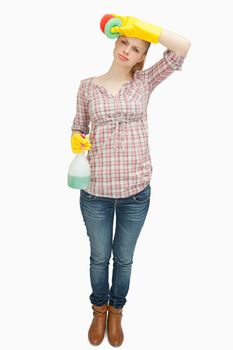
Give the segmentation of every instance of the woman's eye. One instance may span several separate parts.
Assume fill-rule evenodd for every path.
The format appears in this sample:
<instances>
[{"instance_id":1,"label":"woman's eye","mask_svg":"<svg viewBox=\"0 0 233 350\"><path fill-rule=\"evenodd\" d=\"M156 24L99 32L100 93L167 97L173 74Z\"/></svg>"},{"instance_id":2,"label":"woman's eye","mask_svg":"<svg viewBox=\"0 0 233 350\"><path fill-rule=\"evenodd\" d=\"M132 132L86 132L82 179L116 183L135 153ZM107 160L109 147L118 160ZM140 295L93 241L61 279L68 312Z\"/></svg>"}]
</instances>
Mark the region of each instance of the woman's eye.
<instances>
[{"instance_id":1,"label":"woman's eye","mask_svg":"<svg viewBox=\"0 0 233 350\"><path fill-rule=\"evenodd\" d=\"M120 41L124 44L126 44L126 42L122 40ZM135 51L139 53L138 49L135 48Z\"/></svg>"}]
</instances>

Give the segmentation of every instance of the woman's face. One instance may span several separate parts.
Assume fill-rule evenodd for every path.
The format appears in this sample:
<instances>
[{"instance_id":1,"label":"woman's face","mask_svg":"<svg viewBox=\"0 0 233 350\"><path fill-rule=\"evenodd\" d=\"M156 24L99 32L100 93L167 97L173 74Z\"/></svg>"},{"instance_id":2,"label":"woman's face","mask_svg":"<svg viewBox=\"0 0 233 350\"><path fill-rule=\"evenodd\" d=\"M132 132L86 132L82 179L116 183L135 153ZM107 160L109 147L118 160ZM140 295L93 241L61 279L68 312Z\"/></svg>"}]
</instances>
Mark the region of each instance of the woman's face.
<instances>
[{"instance_id":1,"label":"woman's face","mask_svg":"<svg viewBox=\"0 0 233 350\"><path fill-rule=\"evenodd\" d=\"M144 60L146 55L146 51L150 43L143 40L137 38L124 36L125 35L120 35L117 39L115 44L114 53L114 57L118 62L128 66L132 67L139 62L143 61ZM128 59L126 61L124 57Z\"/></svg>"}]
</instances>

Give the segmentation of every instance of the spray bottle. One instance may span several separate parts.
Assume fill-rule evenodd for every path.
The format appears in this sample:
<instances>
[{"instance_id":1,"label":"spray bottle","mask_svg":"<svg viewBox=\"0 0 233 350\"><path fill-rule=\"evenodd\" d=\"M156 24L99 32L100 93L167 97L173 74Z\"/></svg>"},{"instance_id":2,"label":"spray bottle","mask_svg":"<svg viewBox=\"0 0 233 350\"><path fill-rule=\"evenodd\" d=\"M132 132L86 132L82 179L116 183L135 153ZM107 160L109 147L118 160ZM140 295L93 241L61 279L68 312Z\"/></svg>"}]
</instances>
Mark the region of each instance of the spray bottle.
<instances>
[{"instance_id":1,"label":"spray bottle","mask_svg":"<svg viewBox=\"0 0 233 350\"><path fill-rule=\"evenodd\" d=\"M71 163L69 168L68 175L68 186L74 189L86 189L90 181L90 166L85 154L84 145L81 145L83 150L81 153L77 153ZM81 136L85 138L85 134L81 134Z\"/></svg>"}]
</instances>

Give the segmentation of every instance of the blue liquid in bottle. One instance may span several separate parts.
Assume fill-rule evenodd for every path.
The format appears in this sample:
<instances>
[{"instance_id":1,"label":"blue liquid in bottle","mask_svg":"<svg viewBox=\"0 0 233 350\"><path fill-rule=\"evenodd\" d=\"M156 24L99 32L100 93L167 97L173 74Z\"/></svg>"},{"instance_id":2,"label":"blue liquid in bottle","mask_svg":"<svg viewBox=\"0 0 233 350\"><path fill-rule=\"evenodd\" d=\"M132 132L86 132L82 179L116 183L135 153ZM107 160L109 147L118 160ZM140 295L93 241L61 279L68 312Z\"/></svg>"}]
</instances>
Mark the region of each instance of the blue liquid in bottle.
<instances>
[{"instance_id":1,"label":"blue liquid in bottle","mask_svg":"<svg viewBox=\"0 0 233 350\"><path fill-rule=\"evenodd\" d=\"M86 189L90 181L90 176L81 177L79 176L73 176L68 174L68 186L75 189Z\"/></svg>"}]
</instances>

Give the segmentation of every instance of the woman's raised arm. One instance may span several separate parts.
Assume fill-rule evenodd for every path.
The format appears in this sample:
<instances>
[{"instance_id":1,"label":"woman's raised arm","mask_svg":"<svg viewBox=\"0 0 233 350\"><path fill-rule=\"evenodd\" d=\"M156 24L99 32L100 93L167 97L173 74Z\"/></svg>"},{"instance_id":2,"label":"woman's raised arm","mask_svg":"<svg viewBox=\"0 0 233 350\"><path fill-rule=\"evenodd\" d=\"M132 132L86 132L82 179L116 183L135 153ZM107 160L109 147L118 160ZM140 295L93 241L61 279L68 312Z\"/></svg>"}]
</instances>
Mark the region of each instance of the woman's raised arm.
<instances>
[{"instance_id":1,"label":"woman's raised arm","mask_svg":"<svg viewBox=\"0 0 233 350\"><path fill-rule=\"evenodd\" d=\"M165 29L163 29L159 37L159 43L160 43L166 47L174 52L177 56L181 56L186 57L186 56L191 45L191 42L186 38L180 35Z\"/></svg>"}]
</instances>

